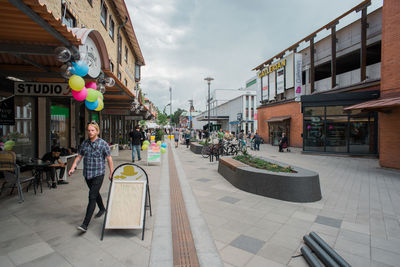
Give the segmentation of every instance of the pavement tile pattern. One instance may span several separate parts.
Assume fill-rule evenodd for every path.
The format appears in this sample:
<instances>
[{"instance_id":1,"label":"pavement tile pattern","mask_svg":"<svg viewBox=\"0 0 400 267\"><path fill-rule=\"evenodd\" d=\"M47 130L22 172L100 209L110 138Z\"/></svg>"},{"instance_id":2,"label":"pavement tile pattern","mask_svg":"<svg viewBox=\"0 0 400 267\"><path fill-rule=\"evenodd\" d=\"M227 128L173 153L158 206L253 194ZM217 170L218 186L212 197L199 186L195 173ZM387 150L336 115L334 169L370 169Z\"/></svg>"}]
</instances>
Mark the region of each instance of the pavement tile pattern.
<instances>
[{"instance_id":1,"label":"pavement tile pattern","mask_svg":"<svg viewBox=\"0 0 400 267\"><path fill-rule=\"evenodd\" d=\"M178 175L186 184L182 189L186 206L188 201L188 195L193 197L188 214L197 250L204 254L198 257L206 260L208 251L201 241L202 236L210 236L216 250L224 266L246 267L259 266L308 266L303 257L292 257L299 255L303 236L313 230L353 266L399 266L400 258L400 171L380 168L377 159L302 154L300 150L295 148L290 153L279 153L276 146L262 145L260 151L250 151L250 153L316 171L320 176L322 200L311 203L300 203L286 202L251 194L237 189L218 174L218 164L193 153L183 145L174 150ZM146 218L145 240L141 241L141 230L106 230L103 242L100 238L103 219L93 219L87 232L83 235L76 232L76 226L82 222L87 203L88 192L80 170L68 179L70 183L51 190L44 188L43 194L34 195L32 190L24 192L25 202L19 205L16 194L3 194L0 198L0 252L0 266L171 266L172 244L170 234L170 216L168 212L169 202L160 199L170 192L164 188L168 183L168 161L163 159L162 164L146 165L143 160L138 163L148 172L151 191L153 215ZM122 150L114 160L116 165L130 161L131 150ZM109 183L106 178L100 193L106 199ZM202 266L212 266L201 259ZM199 220L206 223L198 225ZM170 157L167 152L163 157Z\"/></svg>"}]
</instances>

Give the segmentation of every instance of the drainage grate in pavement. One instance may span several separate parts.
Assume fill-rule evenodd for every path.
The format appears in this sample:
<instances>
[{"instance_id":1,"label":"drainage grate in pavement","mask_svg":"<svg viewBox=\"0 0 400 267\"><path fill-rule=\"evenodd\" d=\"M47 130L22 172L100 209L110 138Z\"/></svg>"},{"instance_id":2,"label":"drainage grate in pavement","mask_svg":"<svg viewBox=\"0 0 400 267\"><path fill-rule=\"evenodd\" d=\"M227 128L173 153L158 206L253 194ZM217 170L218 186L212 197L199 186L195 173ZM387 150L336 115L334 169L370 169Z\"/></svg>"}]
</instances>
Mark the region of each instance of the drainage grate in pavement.
<instances>
[{"instance_id":1,"label":"drainage grate in pavement","mask_svg":"<svg viewBox=\"0 0 400 267\"><path fill-rule=\"evenodd\" d=\"M255 238L244 235L240 235L240 236L231 242L230 245L240 249L244 250L253 254L255 254L264 246L266 242Z\"/></svg>"},{"instance_id":2,"label":"drainage grate in pavement","mask_svg":"<svg viewBox=\"0 0 400 267\"><path fill-rule=\"evenodd\" d=\"M197 179L197 181L204 182L212 181L210 180L212 179L203 178L199 178L201 179Z\"/></svg>"},{"instance_id":3,"label":"drainage grate in pavement","mask_svg":"<svg viewBox=\"0 0 400 267\"><path fill-rule=\"evenodd\" d=\"M315 223L317 223L333 227L338 228L340 228L342 221L342 220L332 218L323 216L317 216Z\"/></svg>"},{"instance_id":4,"label":"drainage grate in pavement","mask_svg":"<svg viewBox=\"0 0 400 267\"><path fill-rule=\"evenodd\" d=\"M223 201L229 203L234 204L239 201L241 200L233 197L225 196L226 197L222 197L222 198L218 200Z\"/></svg>"},{"instance_id":5,"label":"drainage grate in pavement","mask_svg":"<svg viewBox=\"0 0 400 267\"><path fill-rule=\"evenodd\" d=\"M201 170L208 170L208 168L200 167L200 168L197 169Z\"/></svg>"}]
</instances>

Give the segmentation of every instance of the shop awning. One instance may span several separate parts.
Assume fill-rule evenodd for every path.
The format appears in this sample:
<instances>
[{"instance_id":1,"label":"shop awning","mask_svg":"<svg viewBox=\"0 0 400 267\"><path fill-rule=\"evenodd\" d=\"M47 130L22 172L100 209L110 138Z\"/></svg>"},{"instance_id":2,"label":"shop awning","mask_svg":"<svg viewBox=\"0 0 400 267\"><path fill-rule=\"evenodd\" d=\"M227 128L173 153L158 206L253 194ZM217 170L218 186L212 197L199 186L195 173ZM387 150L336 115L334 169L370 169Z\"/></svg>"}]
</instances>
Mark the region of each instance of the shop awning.
<instances>
[{"instance_id":1,"label":"shop awning","mask_svg":"<svg viewBox=\"0 0 400 267\"><path fill-rule=\"evenodd\" d=\"M291 119L291 116L278 116L274 117L269 118L271 119L266 120L266 122L280 122Z\"/></svg>"},{"instance_id":2,"label":"shop awning","mask_svg":"<svg viewBox=\"0 0 400 267\"><path fill-rule=\"evenodd\" d=\"M12 1L0 0L0 5L2 9L2 14L0 18L0 75L21 78L19 79L44 77L47 78L61 78L60 73L59 75L61 63L57 62L54 56L54 49L58 46L64 46L77 49L75 48L82 44L80 39L47 9L46 5L37 0L29 0Z\"/></svg>"},{"instance_id":3,"label":"shop awning","mask_svg":"<svg viewBox=\"0 0 400 267\"><path fill-rule=\"evenodd\" d=\"M395 97L389 98L390 97L374 100L369 101L354 105L344 108L344 110L353 110L357 109L372 110L370 111L384 109L396 106L400 106L400 96Z\"/></svg>"}]
</instances>

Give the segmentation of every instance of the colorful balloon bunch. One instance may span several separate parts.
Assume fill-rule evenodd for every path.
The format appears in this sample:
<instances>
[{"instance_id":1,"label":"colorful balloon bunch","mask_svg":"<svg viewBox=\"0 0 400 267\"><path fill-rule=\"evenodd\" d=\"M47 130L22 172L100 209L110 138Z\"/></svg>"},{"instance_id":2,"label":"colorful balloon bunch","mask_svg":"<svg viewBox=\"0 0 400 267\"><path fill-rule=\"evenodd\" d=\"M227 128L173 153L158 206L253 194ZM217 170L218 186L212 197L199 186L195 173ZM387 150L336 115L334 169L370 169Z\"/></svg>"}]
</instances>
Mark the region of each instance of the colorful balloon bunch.
<instances>
[{"instance_id":1,"label":"colorful balloon bunch","mask_svg":"<svg viewBox=\"0 0 400 267\"><path fill-rule=\"evenodd\" d=\"M71 72L73 75L69 79L69 85L72 90L72 96L78 101L84 101L85 99L85 104L88 109L98 111L102 110L104 106L103 98L103 94L97 90L97 86L95 82L90 82L86 83L82 77L88 74L88 66L84 61L72 62Z\"/></svg>"},{"instance_id":2,"label":"colorful balloon bunch","mask_svg":"<svg viewBox=\"0 0 400 267\"><path fill-rule=\"evenodd\" d=\"M69 86L72 90L72 96L78 101L84 101L87 108L91 110L100 111L104 108L104 99L103 94L105 91L104 84L99 84L99 88L97 88L97 84L94 82L87 82L86 85L83 77L87 75L89 71L89 68L85 60L82 60L82 55L79 55L81 59L77 61L72 57L71 53L68 48L62 47L58 47L55 51L56 56L57 60L65 63L61 68L61 73L64 78L69 79ZM116 83L110 76L104 80L105 85L112 86Z\"/></svg>"},{"instance_id":3,"label":"colorful balloon bunch","mask_svg":"<svg viewBox=\"0 0 400 267\"><path fill-rule=\"evenodd\" d=\"M167 144L164 142L162 143L161 141L157 141L157 143L154 142L150 144L150 142L146 140L143 142L142 149L145 150L146 150L150 147L148 146L155 147L153 146L158 147L160 147L160 150L163 155L166 151Z\"/></svg>"}]
</instances>

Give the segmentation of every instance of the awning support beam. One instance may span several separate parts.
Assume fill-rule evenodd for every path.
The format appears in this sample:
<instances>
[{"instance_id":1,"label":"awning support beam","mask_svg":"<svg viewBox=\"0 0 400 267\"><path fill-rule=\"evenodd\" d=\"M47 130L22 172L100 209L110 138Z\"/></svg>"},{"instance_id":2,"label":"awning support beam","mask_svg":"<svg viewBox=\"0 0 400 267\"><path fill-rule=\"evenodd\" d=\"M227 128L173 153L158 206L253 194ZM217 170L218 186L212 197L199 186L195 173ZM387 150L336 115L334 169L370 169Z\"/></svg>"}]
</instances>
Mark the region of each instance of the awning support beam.
<instances>
[{"instance_id":1,"label":"awning support beam","mask_svg":"<svg viewBox=\"0 0 400 267\"><path fill-rule=\"evenodd\" d=\"M54 51L56 47L56 46L35 45L31 44L27 45L4 43L0 42L0 53L16 54L27 55L38 55L53 56L55 55Z\"/></svg>"},{"instance_id":2,"label":"awning support beam","mask_svg":"<svg viewBox=\"0 0 400 267\"><path fill-rule=\"evenodd\" d=\"M49 72L50 70L46 68L46 67L27 58L22 55L14 53L10 53L14 56L19 59L36 67L37 68L38 68L44 71Z\"/></svg>"},{"instance_id":3,"label":"awning support beam","mask_svg":"<svg viewBox=\"0 0 400 267\"><path fill-rule=\"evenodd\" d=\"M79 54L79 53L78 49L71 44L64 36L57 31L50 25L40 16L29 7L21 0L9 0L9 2L19 9L21 11L39 25L45 30L50 33L50 34L64 45L68 47L72 52L72 54Z\"/></svg>"}]
</instances>

